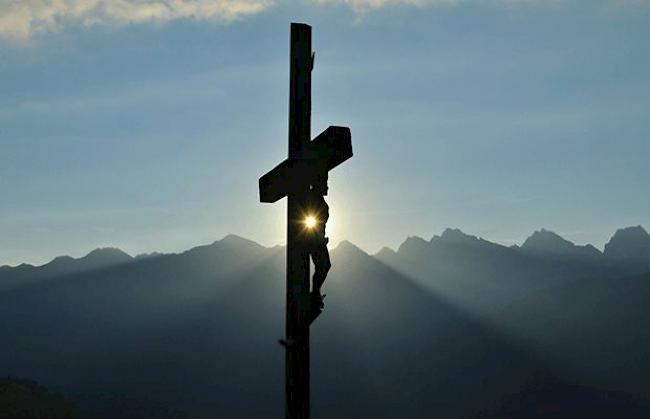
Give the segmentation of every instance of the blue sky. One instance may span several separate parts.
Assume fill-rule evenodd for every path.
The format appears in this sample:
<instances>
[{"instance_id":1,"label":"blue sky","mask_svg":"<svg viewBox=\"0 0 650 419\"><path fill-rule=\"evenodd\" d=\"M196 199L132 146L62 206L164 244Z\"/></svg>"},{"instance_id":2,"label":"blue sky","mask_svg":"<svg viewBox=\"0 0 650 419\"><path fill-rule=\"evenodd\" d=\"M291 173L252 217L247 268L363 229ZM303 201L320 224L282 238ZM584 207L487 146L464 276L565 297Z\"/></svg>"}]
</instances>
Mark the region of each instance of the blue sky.
<instances>
[{"instance_id":1,"label":"blue sky","mask_svg":"<svg viewBox=\"0 0 650 419\"><path fill-rule=\"evenodd\" d=\"M258 204L257 178L286 156L288 95L288 37L290 21L306 22L314 26L313 135L330 125L351 126L356 156L330 174L331 242L348 239L370 252L399 245L409 234L428 238L451 226L504 244L521 243L532 231L545 226L580 244L590 242L601 248L617 227L640 224L650 228L650 23L650 2L640 0L546 1L485 0L427 1L371 0L295 2L263 0L128 0L0 1L0 264L42 263L61 253L79 256L96 247L117 246L129 252L178 251L236 233L268 245L284 243L285 204Z\"/></svg>"}]
</instances>

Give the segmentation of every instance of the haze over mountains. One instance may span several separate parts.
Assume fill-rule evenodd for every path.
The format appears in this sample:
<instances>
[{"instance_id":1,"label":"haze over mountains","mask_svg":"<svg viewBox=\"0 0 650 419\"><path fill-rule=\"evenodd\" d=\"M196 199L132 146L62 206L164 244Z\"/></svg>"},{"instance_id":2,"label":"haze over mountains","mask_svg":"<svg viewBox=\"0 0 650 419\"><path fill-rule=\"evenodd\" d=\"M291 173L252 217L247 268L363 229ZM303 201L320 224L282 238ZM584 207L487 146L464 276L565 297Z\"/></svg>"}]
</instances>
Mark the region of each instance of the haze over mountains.
<instances>
[{"instance_id":1,"label":"haze over mountains","mask_svg":"<svg viewBox=\"0 0 650 419\"><path fill-rule=\"evenodd\" d=\"M520 249L534 253L550 255L567 256L603 257L615 259L642 260L650 258L650 234L641 226L618 229L606 245L603 253L592 245L576 245L550 230L542 229L534 232L521 246L514 245L510 248ZM56 274L70 269L75 270L95 269L122 263L135 259L163 256L162 253L155 252L148 254L141 254L134 257L117 248L108 247L95 249L85 256L77 259L67 256L60 256L39 267L47 270L47 274ZM439 236L435 236L431 241L441 240L448 242L471 242L478 239L474 236L468 235L457 229L448 228ZM25 271L32 271L37 267L29 264L22 264L15 267L0 264L0 272L9 272L13 267ZM386 247L379 252L379 256L392 254L393 250Z\"/></svg>"},{"instance_id":2,"label":"haze over mountains","mask_svg":"<svg viewBox=\"0 0 650 419\"><path fill-rule=\"evenodd\" d=\"M326 310L312 328L312 402L314 418L543 417L548 408L557 417L649 417L650 395L650 314L646 308L650 292L650 236L641 226L618 230L602 252L591 246L578 246L547 230L537 231L520 246L505 247L450 228L428 241L411 236L395 251L384 249L372 257L347 241L331 251L333 267L325 286ZM81 259L58 258L43 266L0 267L0 374L31 378L68 396L84 411L96 418L221 417L259 418L283 414L284 353L276 341L284 332L284 247L269 248L233 235L216 242L177 254L132 257L117 249L97 249Z\"/></svg>"}]
</instances>

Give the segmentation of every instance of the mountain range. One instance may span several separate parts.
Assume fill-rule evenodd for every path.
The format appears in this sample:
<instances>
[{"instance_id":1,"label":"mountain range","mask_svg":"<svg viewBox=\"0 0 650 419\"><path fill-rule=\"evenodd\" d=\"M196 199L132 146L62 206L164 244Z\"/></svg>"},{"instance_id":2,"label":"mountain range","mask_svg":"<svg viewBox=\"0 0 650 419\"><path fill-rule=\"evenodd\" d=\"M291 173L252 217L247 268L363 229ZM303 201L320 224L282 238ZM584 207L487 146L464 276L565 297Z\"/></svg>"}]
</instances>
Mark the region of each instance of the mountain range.
<instances>
[{"instance_id":1,"label":"mountain range","mask_svg":"<svg viewBox=\"0 0 650 419\"><path fill-rule=\"evenodd\" d=\"M646 308L650 290L650 235L640 226L618 230L602 252L591 246L578 246L547 230L537 231L520 246L505 247L449 228L429 241L411 236L395 251L387 248L372 256L347 241L331 251L333 267L325 284L326 310L312 328L312 409L314 418L423 418L650 417L650 361L645 360L650 348L650 314ZM60 257L42 266L0 267L0 374L32 379L68 396L88 418L182 418L227 417L264 418L283 415L284 350L275 342L284 334L284 247L269 248L231 234L220 241L178 254L156 254L132 257L116 248L98 249L81 258Z\"/></svg>"}]
</instances>

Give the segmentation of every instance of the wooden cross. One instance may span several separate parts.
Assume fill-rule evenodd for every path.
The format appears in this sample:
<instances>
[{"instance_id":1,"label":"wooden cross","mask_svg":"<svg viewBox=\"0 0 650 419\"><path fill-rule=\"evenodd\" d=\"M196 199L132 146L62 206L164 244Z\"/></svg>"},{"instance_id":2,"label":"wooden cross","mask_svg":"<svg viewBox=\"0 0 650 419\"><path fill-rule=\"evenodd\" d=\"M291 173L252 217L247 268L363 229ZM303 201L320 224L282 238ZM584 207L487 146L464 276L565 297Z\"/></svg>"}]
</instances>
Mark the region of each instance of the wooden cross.
<instances>
[{"instance_id":1,"label":"wooden cross","mask_svg":"<svg viewBox=\"0 0 650 419\"><path fill-rule=\"evenodd\" d=\"M310 272L309 255L303 235L303 223L305 198L312 183L318 174L332 169L352 156L351 134L349 128L331 126L311 141L311 75L314 59L311 47L311 27L305 24L291 23L289 134L289 147L288 158L259 179L260 202L274 203L286 196L288 200L287 231L287 250L286 339L285 381L286 396L286 419L308 419L310 414L309 363L309 331L312 313L310 307Z\"/></svg>"}]
</instances>

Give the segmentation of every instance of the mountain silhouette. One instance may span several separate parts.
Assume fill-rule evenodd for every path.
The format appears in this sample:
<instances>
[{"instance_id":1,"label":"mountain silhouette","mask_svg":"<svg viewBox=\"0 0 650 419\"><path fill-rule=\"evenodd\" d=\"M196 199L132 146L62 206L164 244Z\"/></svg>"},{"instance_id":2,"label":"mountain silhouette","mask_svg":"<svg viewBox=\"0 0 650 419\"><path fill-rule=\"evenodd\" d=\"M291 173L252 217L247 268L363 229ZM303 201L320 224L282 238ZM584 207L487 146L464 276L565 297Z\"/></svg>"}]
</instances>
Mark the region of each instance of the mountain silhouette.
<instances>
[{"instance_id":1,"label":"mountain silhouette","mask_svg":"<svg viewBox=\"0 0 650 419\"><path fill-rule=\"evenodd\" d=\"M7 289L18 286L24 286L34 281L81 272L95 270L130 262L133 258L129 255L121 250L116 248L99 248L92 251L83 257L76 259L69 256L63 256L57 257L48 263L44 265L37 267L25 264L19 266L15 268L11 268L7 266L0 267L0 290Z\"/></svg>"},{"instance_id":2,"label":"mountain silhouette","mask_svg":"<svg viewBox=\"0 0 650 419\"><path fill-rule=\"evenodd\" d=\"M555 233L546 229L542 229L534 232L530 237L528 237L521 247L521 249L535 253L540 253L550 255L573 257L579 257L598 258L604 255L592 245L578 246Z\"/></svg>"},{"instance_id":3,"label":"mountain silhouette","mask_svg":"<svg viewBox=\"0 0 650 419\"><path fill-rule=\"evenodd\" d=\"M312 328L312 409L314 418L538 417L530 414L550 405L581 412L591 403L603 412L617 408L622 417L648 417L650 363L645 360L649 347L650 315L645 308L650 289L650 277L645 273L623 277L630 268L607 264L599 258L567 258L498 245L451 229L429 241L410 237L395 251L386 248L373 257L346 240L331 251L333 266L324 288L326 309ZM216 242L181 253L132 258L114 250L95 254L82 269L79 260L62 259L58 263L72 267L54 275L51 266L31 267L32 275L26 283L0 288L0 335L6 337L0 346L0 373L31 378L69 397L82 411L96 418L188 418L227 417L265 418L283 414L284 350L275 342L284 335L285 255L283 247L268 248L232 234ZM0 283L11 280L25 267L1 269ZM116 256L112 265L97 263L93 269L89 261L102 260L101 254ZM563 391L576 397L557 399Z\"/></svg>"},{"instance_id":4,"label":"mountain silhouette","mask_svg":"<svg viewBox=\"0 0 650 419\"><path fill-rule=\"evenodd\" d=\"M630 227L617 230L615 234L605 246L604 253L607 257L629 259L646 259L650 258L650 236L642 226Z\"/></svg>"}]
</instances>

